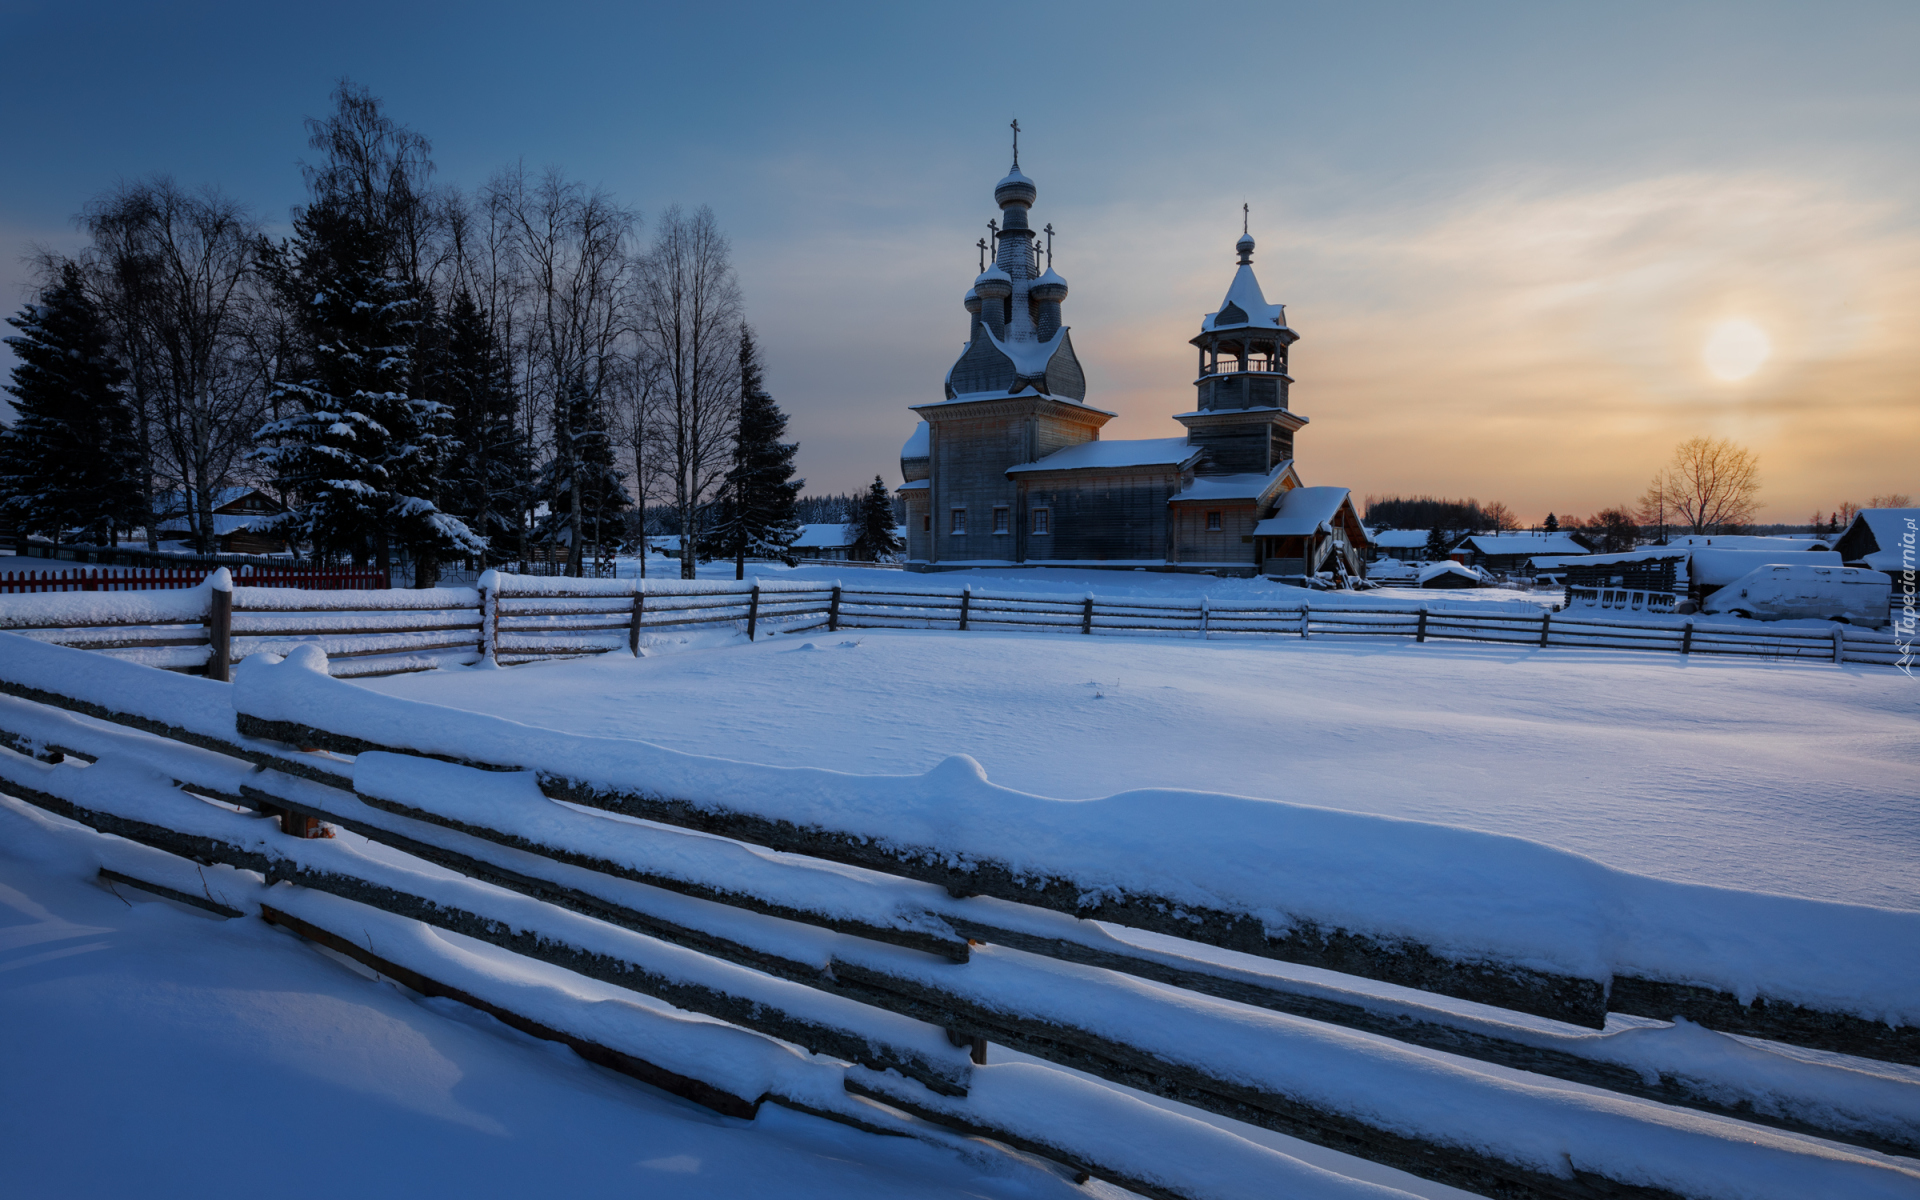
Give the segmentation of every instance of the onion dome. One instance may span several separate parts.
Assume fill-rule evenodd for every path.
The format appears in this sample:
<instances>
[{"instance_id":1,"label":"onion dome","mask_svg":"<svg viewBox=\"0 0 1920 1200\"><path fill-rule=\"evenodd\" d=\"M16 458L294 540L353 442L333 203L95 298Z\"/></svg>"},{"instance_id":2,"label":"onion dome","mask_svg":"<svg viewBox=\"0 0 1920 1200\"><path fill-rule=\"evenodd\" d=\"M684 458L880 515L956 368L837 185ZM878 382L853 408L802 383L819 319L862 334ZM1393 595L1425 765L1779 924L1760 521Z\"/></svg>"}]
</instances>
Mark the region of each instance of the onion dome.
<instances>
[{"instance_id":1,"label":"onion dome","mask_svg":"<svg viewBox=\"0 0 1920 1200\"><path fill-rule=\"evenodd\" d=\"M1003 299L1012 295L1012 279L998 264L994 264L976 278L973 290L976 295L984 299Z\"/></svg>"},{"instance_id":2,"label":"onion dome","mask_svg":"<svg viewBox=\"0 0 1920 1200\"><path fill-rule=\"evenodd\" d=\"M1242 237L1237 241L1235 248L1239 256L1239 262L1243 265L1249 264L1255 247L1255 242L1249 233L1243 233Z\"/></svg>"},{"instance_id":3,"label":"onion dome","mask_svg":"<svg viewBox=\"0 0 1920 1200\"><path fill-rule=\"evenodd\" d=\"M982 311L983 303L978 291L970 288L963 299L963 304L967 312L976 314Z\"/></svg>"},{"instance_id":4,"label":"onion dome","mask_svg":"<svg viewBox=\"0 0 1920 1200\"><path fill-rule=\"evenodd\" d=\"M1068 283L1050 267L1029 286L1029 295L1037 301L1048 302L1061 302L1068 296Z\"/></svg>"},{"instance_id":5,"label":"onion dome","mask_svg":"<svg viewBox=\"0 0 1920 1200\"><path fill-rule=\"evenodd\" d=\"M1015 166L996 186L994 196L996 204L1003 209L1012 206L1031 207L1037 197L1037 186Z\"/></svg>"}]
</instances>

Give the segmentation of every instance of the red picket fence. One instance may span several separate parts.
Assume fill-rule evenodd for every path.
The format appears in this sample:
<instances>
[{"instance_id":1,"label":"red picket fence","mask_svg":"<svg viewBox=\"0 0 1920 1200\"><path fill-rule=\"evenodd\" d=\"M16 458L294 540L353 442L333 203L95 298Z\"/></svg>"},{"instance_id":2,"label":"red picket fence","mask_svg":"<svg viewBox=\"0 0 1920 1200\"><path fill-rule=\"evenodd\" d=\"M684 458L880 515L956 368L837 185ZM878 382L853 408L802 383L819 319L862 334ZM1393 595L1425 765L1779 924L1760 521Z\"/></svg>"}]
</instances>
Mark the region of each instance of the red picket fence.
<instances>
[{"instance_id":1,"label":"red picket fence","mask_svg":"<svg viewBox=\"0 0 1920 1200\"><path fill-rule=\"evenodd\" d=\"M117 567L0 571L0 594L42 592L78 592L188 589L199 586L216 567L190 566L186 567ZM391 585L385 572L343 568L336 570L307 568L243 567L234 572L235 582L241 586L292 588L310 590L384 590Z\"/></svg>"}]
</instances>

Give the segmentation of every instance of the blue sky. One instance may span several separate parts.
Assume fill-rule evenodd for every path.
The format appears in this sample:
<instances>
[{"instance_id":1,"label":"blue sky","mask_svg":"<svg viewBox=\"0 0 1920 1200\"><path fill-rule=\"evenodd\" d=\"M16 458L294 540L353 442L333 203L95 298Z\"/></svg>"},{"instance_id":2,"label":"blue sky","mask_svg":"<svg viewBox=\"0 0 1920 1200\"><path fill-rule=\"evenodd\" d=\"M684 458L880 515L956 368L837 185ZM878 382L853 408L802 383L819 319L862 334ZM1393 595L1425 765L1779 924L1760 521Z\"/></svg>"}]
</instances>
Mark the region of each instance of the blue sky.
<instances>
[{"instance_id":1,"label":"blue sky","mask_svg":"<svg viewBox=\"0 0 1920 1200\"><path fill-rule=\"evenodd\" d=\"M114 181L165 170L185 184L216 183L278 224L301 198L302 117L324 111L334 80L349 75L433 141L440 179L469 189L517 158L605 185L649 215L670 203L711 204L734 239L737 267L812 486L839 491L895 466L914 403L934 399L967 328L960 303L1006 159L1006 121L1021 118L1023 166L1040 186L1036 220L1056 225L1056 264L1074 288L1065 309L1098 406L1121 412L1108 436L1168 436L1191 401L1189 336L1226 287L1242 202L1251 204L1260 278L1304 337L1294 356L1302 474L1363 492L1435 492L1504 500L1526 516L1587 511L1635 496L1673 443L1699 432L1734 437L1761 453L1768 517L1787 520L1881 491L1917 491L1912 447L1920 443L1920 188L1920 6L1717 4L722 5L94 5L0 2L0 100L8 142L0 184L0 303L21 298L27 247L72 243L71 213ZM1736 320L1763 332L1768 360L1738 382L1716 378L1701 357L1715 331Z\"/></svg>"}]
</instances>

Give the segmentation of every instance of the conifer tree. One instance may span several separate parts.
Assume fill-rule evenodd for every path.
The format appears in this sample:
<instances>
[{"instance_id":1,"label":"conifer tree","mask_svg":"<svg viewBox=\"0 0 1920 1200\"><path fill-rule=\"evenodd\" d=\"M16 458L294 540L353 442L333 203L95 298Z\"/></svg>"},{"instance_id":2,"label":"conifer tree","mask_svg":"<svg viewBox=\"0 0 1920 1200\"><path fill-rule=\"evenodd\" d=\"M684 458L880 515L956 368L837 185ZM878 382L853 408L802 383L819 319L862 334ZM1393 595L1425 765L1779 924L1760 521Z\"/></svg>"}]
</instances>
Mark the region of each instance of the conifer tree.
<instances>
[{"instance_id":1,"label":"conifer tree","mask_svg":"<svg viewBox=\"0 0 1920 1200\"><path fill-rule=\"evenodd\" d=\"M485 314L463 288L454 297L440 345L439 369L434 380L434 397L449 407L452 447L443 477L443 507L461 518L475 534L489 543L488 561L505 561L504 549L519 531L517 518L529 467L507 363Z\"/></svg>"},{"instance_id":2,"label":"conifer tree","mask_svg":"<svg viewBox=\"0 0 1920 1200\"><path fill-rule=\"evenodd\" d=\"M433 499L449 443L447 406L414 393L413 347L421 304L412 287L389 273L384 235L349 208L323 197L297 217L292 241L263 251L263 268L289 310L296 314L305 339L304 368L274 382L275 400L298 411L260 428L258 458L274 472L276 485L291 498L290 511L262 525L290 539L309 542L320 556L347 553L387 571L396 547L415 559L417 585L430 586L445 554L482 551L483 545L461 520L440 510Z\"/></svg>"},{"instance_id":3,"label":"conifer tree","mask_svg":"<svg viewBox=\"0 0 1920 1200\"><path fill-rule=\"evenodd\" d=\"M539 472L539 494L549 509L536 534L543 537L579 539L570 558L584 570L584 546L602 544L618 536L619 513L633 502L623 486L624 474L616 469L611 436L603 407L596 402L582 379L576 376L567 385L562 412L554 423L552 456ZM579 521L572 520L576 496L579 503Z\"/></svg>"},{"instance_id":4,"label":"conifer tree","mask_svg":"<svg viewBox=\"0 0 1920 1200\"><path fill-rule=\"evenodd\" d=\"M1556 515L1550 512L1545 519L1544 526L1545 531L1550 532L1557 532L1561 526Z\"/></svg>"},{"instance_id":5,"label":"conifer tree","mask_svg":"<svg viewBox=\"0 0 1920 1200\"><path fill-rule=\"evenodd\" d=\"M63 262L56 281L8 323L22 332L5 340L19 359L6 390L13 396L17 423L0 433L0 513L14 524L22 541L30 533L46 534L57 543L65 532L77 529L86 541L107 544L132 523L143 506L142 467L130 409L120 389L126 374L111 354L106 323L87 294L78 266Z\"/></svg>"},{"instance_id":6,"label":"conifer tree","mask_svg":"<svg viewBox=\"0 0 1920 1200\"><path fill-rule=\"evenodd\" d=\"M1430 530L1425 549L1426 558L1430 561L1437 562L1446 560L1453 548L1454 534L1444 526L1437 525Z\"/></svg>"},{"instance_id":7,"label":"conifer tree","mask_svg":"<svg viewBox=\"0 0 1920 1200\"><path fill-rule=\"evenodd\" d=\"M849 556L855 560L876 562L899 553L905 546L898 536L891 496L881 477L877 475L862 498L856 517Z\"/></svg>"},{"instance_id":8,"label":"conifer tree","mask_svg":"<svg viewBox=\"0 0 1920 1200\"><path fill-rule=\"evenodd\" d=\"M751 328L742 326L740 342L740 411L737 425L735 462L715 514L712 542L719 552L735 558L736 579L743 579L746 556L792 560L789 547L800 531L795 502L805 481L793 478L793 462L798 443L782 443L788 419L765 389L764 375Z\"/></svg>"}]
</instances>

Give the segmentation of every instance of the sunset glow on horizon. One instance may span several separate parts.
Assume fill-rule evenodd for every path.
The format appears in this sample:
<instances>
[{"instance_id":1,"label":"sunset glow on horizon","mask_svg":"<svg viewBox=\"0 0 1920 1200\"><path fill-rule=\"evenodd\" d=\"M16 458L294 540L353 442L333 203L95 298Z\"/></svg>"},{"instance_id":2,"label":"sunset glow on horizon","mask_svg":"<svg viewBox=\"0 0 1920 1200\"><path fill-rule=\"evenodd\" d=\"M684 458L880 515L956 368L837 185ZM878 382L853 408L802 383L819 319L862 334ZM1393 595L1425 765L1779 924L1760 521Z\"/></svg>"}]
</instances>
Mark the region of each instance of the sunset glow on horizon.
<instances>
[{"instance_id":1,"label":"sunset glow on horizon","mask_svg":"<svg viewBox=\"0 0 1920 1200\"><path fill-rule=\"evenodd\" d=\"M631 46L702 44L712 33L693 10L633 8L583 45L564 20L526 22L505 6L378 11L381 39L216 0L198 17L232 42L199 38L160 12L129 8L103 37L70 5L22 11L3 83L16 146L0 182L0 308L18 308L36 247L73 252L75 212L115 182L165 172L189 187L215 182L283 235L304 190L305 127L343 75L371 89L392 116L432 140L437 180L472 196L504 165L556 166L642 212L642 242L665 207L711 205L732 246L747 310L811 492L844 492L898 472L915 405L936 399L969 325L962 306L1009 154L1007 121L1021 118L1021 169L1038 185L1035 225L1052 225L1052 264L1072 286L1062 310L1110 439L1178 436L1171 415L1194 407L1192 338L1226 293L1246 203L1260 284L1303 338L1291 352L1301 476L1367 493L1500 499L1529 522L1631 502L1679 441L1729 437L1761 458L1761 519L1787 523L1873 493L1920 492L1912 448L1920 443L1920 107L1920 7L1853 2L1833 21L1784 5L1485 6L1473 9L1235 6L1202 21L1151 5L1037 6L1022 16L1030 57L988 54L962 13L902 6L865 12L747 5L722 59L664 55L635 71ZM62 58L25 52L64 39L90 46L97 86L63 105ZM471 64L512 61L511 87Z\"/></svg>"}]
</instances>

